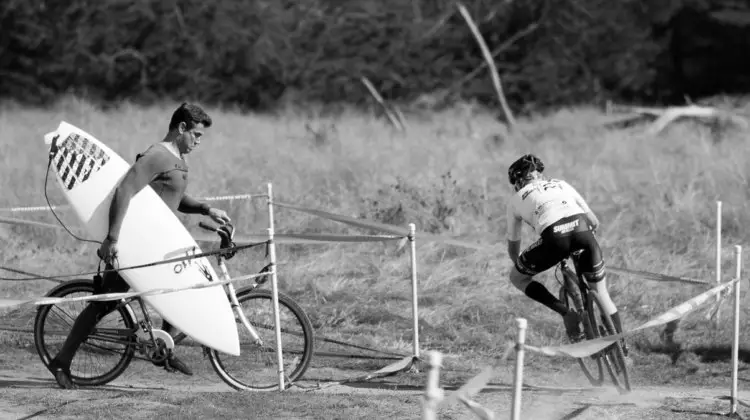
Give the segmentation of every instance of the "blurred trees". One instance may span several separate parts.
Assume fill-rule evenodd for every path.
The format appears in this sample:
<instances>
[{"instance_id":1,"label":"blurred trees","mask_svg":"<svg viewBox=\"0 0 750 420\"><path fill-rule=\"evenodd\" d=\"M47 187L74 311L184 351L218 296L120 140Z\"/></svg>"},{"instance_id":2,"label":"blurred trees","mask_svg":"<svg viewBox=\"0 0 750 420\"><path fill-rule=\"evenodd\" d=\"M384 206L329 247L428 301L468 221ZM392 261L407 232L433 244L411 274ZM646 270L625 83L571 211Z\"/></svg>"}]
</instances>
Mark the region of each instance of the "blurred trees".
<instances>
[{"instance_id":1,"label":"blurred trees","mask_svg":"<svg viewBox=\"0 0 750 420\"><path fill-rule=\"evenodd\" d=\"M265 109L290 101L365 103L370 96L358 79L366 75L386 99L436 105L461 98L494 105L496 98L479 48L451 0L257 0L249 1L227 0L5 0L0 3L0 96L41 104L61 93L76 93L109 102L125 98L146 101L162 97L239 105L244 108ZM685 95L704 95L748 89L750 64L743 60L749 47L750 8L742 2L727 0L526 0L522 1L464 0L465 5L477 23L495 57L510 103L519 111L609 98L645 101L679 101Z\"/></svg>"}]
</instances>

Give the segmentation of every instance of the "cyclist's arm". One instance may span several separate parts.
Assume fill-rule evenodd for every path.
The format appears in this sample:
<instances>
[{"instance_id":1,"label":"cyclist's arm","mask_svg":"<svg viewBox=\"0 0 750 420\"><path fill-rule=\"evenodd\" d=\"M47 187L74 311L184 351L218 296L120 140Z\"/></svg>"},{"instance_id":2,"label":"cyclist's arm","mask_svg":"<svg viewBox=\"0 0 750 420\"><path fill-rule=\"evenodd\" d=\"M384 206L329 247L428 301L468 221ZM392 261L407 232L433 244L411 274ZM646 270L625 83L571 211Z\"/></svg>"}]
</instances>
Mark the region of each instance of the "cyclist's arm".
<instances>
[{"instance_id":1,"label":"cyclist's arm","mask_svg":"<svg viewBox=\"0 0 750 420\"><path fill-rule=\"evenodd\" d=\"M197 214L208 215L210 208L209 204L199 201L192 197L187 194L184 194L180 202L178 207L178 211L188 214Z\"/></svg>"},{"instance_id":2,"label":"cyclist's arm","mask_svg":"<svg viewBox=\"0 0 750 420\"><path fill-rule=\"evenodd\" d=\"M517 215L513 209L512 205L508 205L507 216L508 229L507 232L507 249L508 255L514 265L520 253L521 243L521 231L523 219Z\"/></svg>"},{"instance_id":3,"label":"cyclist's arm","mask_svg":"<svg viewBox=\"0 0 750 420\"><path fill-rule=\"evenodd\" d=\"M109 228L107 236L110 240L117 241L123 220L131 199L157 176L161 167L158 160L158 156L152 154L148 154L138 159L127 172L115 190L109 210Z\"/></svg>"},{"instance_id":4,"label":"cyclist's arm","mask_svg":"<svg viewBox=\"0 0 750 420\"><path fill-rule=\"evenodd\" d=\"M514 264L515 264L520 254L521 242L520 240L515 241L511 240L508 240L507 245L507 250L509 257Z\"/></svg>"},{"instance_id":5,"label":"cyclist's arm","mask_svg":"<svg viewBox=\"0 0 750 420\"><path fill-rule=\"evenodd\" d=\"M569 190L573 196L577 204L584 210L585 214L589 221L589 223L593 230L597 230L599 226L599 220L590 208L586 202L576 189L571 186L572 185L566 184Z\"/></svg>"}]
</instances>

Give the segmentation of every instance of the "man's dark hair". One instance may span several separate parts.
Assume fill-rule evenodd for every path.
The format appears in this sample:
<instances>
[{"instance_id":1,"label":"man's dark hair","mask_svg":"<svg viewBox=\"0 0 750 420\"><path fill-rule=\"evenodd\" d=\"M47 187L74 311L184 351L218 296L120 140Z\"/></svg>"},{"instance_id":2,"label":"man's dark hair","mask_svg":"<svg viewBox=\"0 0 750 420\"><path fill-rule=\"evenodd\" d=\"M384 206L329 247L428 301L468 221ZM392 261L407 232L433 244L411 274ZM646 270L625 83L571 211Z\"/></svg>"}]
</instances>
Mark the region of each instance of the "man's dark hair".
<instances>
[{"instance_id":1,"label":"man's dark hair","mask_svg":"<svg viewBox=\"0 0 750 420\"><path fill-rule=\"evenodd\" d=\"M181 122L185 122L188 130L201 123L207 128L211 126L212 120L210 116L198 105L190 104L185 102L180 105L180 107L175 110L172 116L169 126L170 131L177 128Z\"/></svg>"}]
</instances>

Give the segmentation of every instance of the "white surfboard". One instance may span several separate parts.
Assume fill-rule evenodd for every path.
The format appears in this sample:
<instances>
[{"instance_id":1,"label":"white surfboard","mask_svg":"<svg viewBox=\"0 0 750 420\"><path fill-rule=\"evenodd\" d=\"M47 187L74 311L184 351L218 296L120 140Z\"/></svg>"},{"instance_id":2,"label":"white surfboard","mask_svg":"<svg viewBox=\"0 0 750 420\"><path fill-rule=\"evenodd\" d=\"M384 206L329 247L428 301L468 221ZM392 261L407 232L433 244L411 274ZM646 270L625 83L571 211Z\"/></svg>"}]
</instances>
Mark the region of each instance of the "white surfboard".
<instances>
[{"instance_id":1,"label":"white surfboard","mask_svg":"<svg viewBox=\"0 0 750 420\"><path fill-rule=\"evenodd\" d=\"M111 149L91 135L63 120L55 131L45 135L45 143L50 145L51 167L67 200L90 235L89 239L100 241L106 237L110 204L117 184L131 166ZM202 252L194 239L179 219L166 205L149 185L132 198L123 221L118 240L118 268L151 263ZM231 355L239 355L239 340L235 317L223 287L218 286L143 297L144 301L174 326L201 344ZM219 279L207 257L179 262L121 271L120 275L135 291L140 292L163 288L175 288L207 283Z\"/></svg>"}]
</instances>

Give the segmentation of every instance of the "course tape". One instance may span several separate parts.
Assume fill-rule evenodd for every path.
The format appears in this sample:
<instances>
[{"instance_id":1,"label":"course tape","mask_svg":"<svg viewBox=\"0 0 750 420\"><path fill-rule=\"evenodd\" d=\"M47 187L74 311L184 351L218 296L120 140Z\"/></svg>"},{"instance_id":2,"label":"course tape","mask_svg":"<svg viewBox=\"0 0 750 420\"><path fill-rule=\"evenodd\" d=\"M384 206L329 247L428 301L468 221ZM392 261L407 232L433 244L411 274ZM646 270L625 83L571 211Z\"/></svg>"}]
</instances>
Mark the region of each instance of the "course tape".
<instances>
[{"instance_id":1,"label":"course tape","mask_svg":"<svg viewBox=\"0 0 750 420\"><path fill-rule=\"evenodd\" d=\"M645 329L665 324L683 317L711 300L711 298L720 293L727 288L735 284L740 279L734 279L702 293L670 309L636 328L622 333L566 345L554 346L536 347L525 344L525 349L550 356L557 356L564 355L576 358L580 358L587 357L600 351L620 339L628 336Z\"/></svg>"},{"instance_id":2,"label":"course tape","mask_svg":"<svg viewBox=\"0 0 750 420\"><path fill-rule=\"evenodd\" d=\"M236 194L234 195L214 196L196 197L196 199L204 201L221 201L244 200L248 200L260 198L267 198L268 194ZM63 205L39 206L21 206L0 208L0 212L37 212L61 209L70 207L70 205L64 204Z\"/></svg>"},{"instance_id":3,"label":"course tape","mask_svg":"<svg viewBox=\"0 0 750 420\"><path fill-rule=\"evenodd\" d=\"M31 212L46 211L69 207L69 205L54 205L50 206L38 206L20 207L16 207L0 208L0 212Z\"/></svg>"},{"instance_id":4,"label":"course tape","mask_svg":"<svg viewBox=\"0 0 750 420\"><path fill-rule=\"evenodd\" d=\"M408 229L402 227L364 220L332 213L324 210L314 209L274 201L273 204L280 207L303 212L320 217L357 227L376 230L389 234L391 236L373 235L338 235L316 234L296 234L292 233L280 234L275 234L275 242L289 244L313 244L323 242L375 242L408 238L409 234ZM620 267L608 266L607 270L615 273L635 275L649 280L709 285L714 283L695 279L680 277L629 269ZM419 233L419 241L434 242L477 250L487 250L499 245L495 244L484 245L462 241L448 237ZM47 223L0 217L0 223L21 224L60 229L63 227ZM261 197L265 195L241 194L225 196L209 197L202 199L243 199ZM262 239L262 235L248 235L234 242L243 244ZM201 237L201 241L210 241ZM23 209L17 207L11 209Z\"/></svg>"},{"instance_id":5,"label":"course tape","mask_svg":"<svg viewBox=\"0 0 750 420\"><path fill-rule=\"evenodd\" d=\"M62 226L48 223L27 220L14 218L8 218L0 216L0 223L22 225L26 225L42 227L48 228L59 229L64 229Z\"/></svg>"},{"instance_id":6,"label":"course tape","mask_svg":"<svg viewBox=\"0 0 750 420\"><path fill-rule=\"evenodd\" d=\"M362 228L378 230L385 233L402 236L407 236L409 233L408 229L397 227L390 225L358 219L347 216L339 215L321 210L307 208L273 201L272 204L279 207L295 210L350 225Z\"/></svg>"},{"instance_id":7,"label":"course tape","mask_svg":"<svg viewBox=\"0 0 750 420\"><path fill-rule=\"evenodd\" d=\"M18 300L0 299L0 308L6 309L19 307L29 305L53 305L64 302L87 301L107 301L125 299L141 296L142 297L179 292L189 290L195 290L224 285L234 282L253 278L262 277L273 273L273 270L269 272L243 276L231 279L199 284L176 288L167 288L155 289L139 292L110 293L69 298L53 297L46 297L22 301Z\"/></svg>"},{"instance_id":8,"label":"course tape","mask_svg":"<svg viewBox=\"0 0 750 420\"><path fill-rule=\"evenodd\" d=\"M487 366L478 374L465 383L460 388L449 394L446 398L441 401L440 405L448 405L459 401L466 400L470 401L472 397L479 393L482 389L486 387L498 367L506 362L515 349L515 343L509 341L503 354L497 362L492 366Z\"/></svg>"},{"instance_id":9,"label":"course tape","mask_svg":"<svg viewBox=\"0 0 750 420\"><path fill-rule=\"evenodd\" d=\"M386 235L342 235L320 234L274 233L274 243L281 244L316 244L322 242L380 242L398 240L402 239L402 236ZM248 243L257 242L268 238L268 234L249 234L251 235L235 236L233 242L238 245ZM195 241L208 242L216 242L216 237L209 238L203 235L194 235Z\"/></svg>"},{"instance_id":10,"label":"course tape","mask_svg":"<svg viewBox=\"0 0 750 420\"><path fill-rule=\"evenodd\" d=\"M409 233L408 229L401 227L340 215L317 209L313 209L274 201L273 204L280 207L295 210L353 226L368 229L372 229L402 237L408 237ZM420 241L435 242L439 242L452 245L479 250L488 249L490 246L476 244L457 240L453 238L420 233L418 236Z\"/></svg>"},{"instance_id":11,"label":"course tape","mask_svg":"<svg viewBox=\"0 0 750 420\"><path fill-rule=\"evenodd\" d=\"M18 274L22 274L28 277L32 277L35 279L45 277L38 274L25 271L3 266L0 266L0 270L8 271L14 273ZM8 278L0 277L0 281L28 281L30 278ZM55 282L62 283L66 280L59 279L47 279Z\"/></svg>"},{"instance_id":12,"label":"course tape","mask_svg":"<svg viewBox=\"0 0 750 420\"><path fill-rule=\"evenodd\" d=\"M404 372L411 368L414 364L416 358L413 356L406 356L397 361L378 370L359 376L329 383L317 387L310 390L315 390L324 389L339 385L345 385L351 383L370 381L370 380L393 375L397 373Z\"/></svg>"},{"instance_id":13,"label":"course tape","mask_svg":"<svg viewBox=\"0 0 750 420\"><path fill-rule=\"evenodd\" d=\"M167 264L216 255L229 253L243 250L268 243L268 240L266 242L243 244L211 251L207 251L169 259L136 265L110 269L89 272L51 276L31 276L23 278L18 278L10 279L0 278L0 280L20 281L21 280L55 280L79 276L89 276L99 274L144 268L150 267L163 264ZM9 271L15 270L0 266L0 268Z\"/></svg>"},{"instance_id":14,"label":"course tape","mask_svg":"<svg viewBox=\"0 0 750 420\"><path fill-rule=\"evenodd\" d=\"M208 201L221 201L244 200L250 200L260 198L267 198L269 194L238 194L234 195L214 196L202 197L198 197L197 200Z\"/></svg>"},{"instance_id":15,"label":"course tape","mask_svg":"<svg viewBox=\"0 0 750 420\"><path fill-rule=\"evenodd\" d=\"M660 274L637 270L615 267L609 267L608 265L607 270L617 273L617 272L626 274L630 274L635 275L648 279L660 281L667 281L688 283L695 284L703 284L707 285L714 284L706 281L688 278L678 277Z\"/></svg>"}]
</instances>

